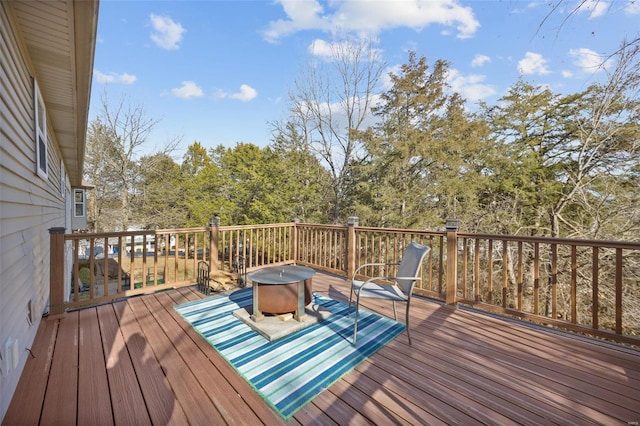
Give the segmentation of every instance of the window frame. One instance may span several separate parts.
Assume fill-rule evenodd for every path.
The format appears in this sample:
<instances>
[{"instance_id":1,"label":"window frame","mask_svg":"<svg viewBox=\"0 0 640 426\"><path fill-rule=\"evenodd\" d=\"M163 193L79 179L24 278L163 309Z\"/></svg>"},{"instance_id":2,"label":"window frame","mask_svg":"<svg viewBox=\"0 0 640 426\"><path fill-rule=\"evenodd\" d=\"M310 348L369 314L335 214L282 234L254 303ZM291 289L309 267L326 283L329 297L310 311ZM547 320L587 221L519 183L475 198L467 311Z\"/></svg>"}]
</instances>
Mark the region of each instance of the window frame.
<instances>
[{"instance_id":1,"label":"window frame","mask_svg":"<svg viewBox=\"0 0 640 426\"><path fill-rule=\"evenodd\" d=\"M86 191L83 189L73 189L73 212L74 218L86 217ZM80 215L77 214L79 204L82 206L82 214ZM77 194L82 194L82 200L80 201L77 200Z\"/></svg>"},{"instance_id":2,"label":"window frame","mask_svg":"<svg viewBox=\"0 0 640 426\"><path fill-rule=\"evenodd\" d=\"M34 78L34 118L36 158L35 159L37 175L44 179L48 179L49 166L48 159L47 117L45 105L37 82Z\"/></svg>"}]
</instances>

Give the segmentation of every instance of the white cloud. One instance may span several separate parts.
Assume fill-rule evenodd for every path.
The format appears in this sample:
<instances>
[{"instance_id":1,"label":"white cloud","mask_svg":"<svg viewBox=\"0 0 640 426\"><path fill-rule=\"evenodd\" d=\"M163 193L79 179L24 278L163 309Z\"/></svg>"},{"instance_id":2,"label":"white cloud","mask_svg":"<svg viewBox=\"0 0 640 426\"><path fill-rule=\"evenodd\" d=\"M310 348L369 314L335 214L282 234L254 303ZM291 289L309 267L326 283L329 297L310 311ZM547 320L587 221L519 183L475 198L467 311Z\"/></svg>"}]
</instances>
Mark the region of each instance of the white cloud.
<instances>
[{"instance_id":1,"label":"white cloud","mask_svg":"<svg viewBox=\"0 0 640 426\"><path fill-rule=\"evenodd\" d=\"M469 102L477 102L497 93L491 86L483 83L485 76L476 74L472 74L465 76L455 69L449 69L447 76L447 81L451 87L452 90L458 93Z\"/></svg>"},{"instance_id":2,"label":"white cloud","mask_svg":"<svg viewBox=\"0 0 640 426\"><path fill-rule=\"evenodd\" d=\"M568 70L562 70L562 72L561 73L564 78L572 78L574 74L573 73L572 71Z\"/></svg>"},{"instance_id":3,"label":"white cloud","mask_svg":"<svg viewBox=\"0 0 640 426\"><path fill-rule=\"evenodd\" d=\"M355 32L362 35L375 36L381 31L401 27L408 27L418 31L432 24L438 24L457 29L457 38L467 38L472 37L480 25L474 16L471 8L462 6L455 0L405 0L401 3L386 1L353 0L349 1L330 1L327 6L333 8L332 13L326 13L318 0L277 0L282 6L287 17L276 21L271 21L263 34L266 40L274 42L281 38L299 31L310 30Z\"/></svg>"},{"instance_id":4,"label":"white cloud","mask_svg":"<svg viewBox=\"0 0 640 426\"><path fill-rule=\"evenodd\" d=\"M576 12L585 12L589 13L589 19L593 19L604 15L609 7L609 3L601 0L583 0L576 9Z\"/></svg>"},{"instance_id":5,"label":"white cloud","mask_svg":"<svg viewBox=\"0 0 640 426\"><path fill-rule=\"evenodd\" d=\"M308 1L286 0L280 0L279 2L282 6L286 15L290 19L284 20L271 21L268 28L264 33L264 37L269 41L276 41L280 38L294 33L300 31L313 29L330 30L330 22L318 15L323 14L323 8L317 1L313 0Z\"/></svg>"},{"instance_id":6,"label":"white cloud","mask_svg":"<svg viewBox=\"0 0 640 426\"><path fill-rule=\"evenodd\" d=\"M496 92L492 86L484 83L486 76L477 74L464 75L456 69L449 69L447 73L446 80L452 91L458 93L469 102L477 102L495 94ZM389 74L401 75L403 66L398 64L387 68L382 77L382 87L383 91L389 90L394 86Z\"/></svg>"},{"instance_id":7,"label":"white cloud","mask_svg":"<svg viewBox=\"0 0 640 426\"><path fill-rule=\"evenodd\" d=\"M547 61L541 54L530 52L525 53L525 57L518 62L518 69L521 74L532 74L543 75L551 73L546 67Z\"/></svg>"},{"instance_id":8,"label":"white cloud","mask_svg":"<svg viewBox=\"0 0 640 426\"><path fill-rule=\"evenodd\" d=\"M181 24L174 22L170 17L160 16L151 13L150 18L152 27L151 40L159 47L169 50L176 50L179 48L179 44L183 37L183 33L186 31Z\"/></svg>"},{"instance_id":9,"label":"white cloud","mask_svg":"<svg viewBox=\"0 0 640 426\"><path fill-rule=\"evenodd\" d=\"M517 2L512 5L519 6L514 9L511 10L511 13L516 14L530 13L531 10L536 9L540 7L546 7L545 3L538 1L534 1L527 3L522 2Z\"/></svg>"},{"instance_id":10,"label":"white cloud","mask_svg":"<svg viewBox=\"0 0 640 426\"><path fill-rule=\"evenodd\" d=\"M393 88L393 82L390 75L391 74L398 76L402 73L402 64L395 64L397 65L390 66L382 73L381 77L382 89L385 91L389 90Z\"/></svg>"},{"instance_id":11,"label":"white cloud","mask_svg":"<svg viewBox=\"0 0 640 426\"><path fill-rule=\"evenodd\" d=\"M236 93L230 95L231 98L240 100L246 102L251 100L257 97L257 91L248 85L242 84L240 87L240 92Z\"/></svg>"},{"instance_id":12,"label":"white cloud","mask_svg":"<svg viewBox=\"0 0 640 426\"><path fill-rule=\"evenodd\" d=\"M333 53L332 44L320 39L315 39L308 48L308 50L312 55L326 59L332 58Z\"/></svg>"},{"instance_id":13,"label":"white cloud","mask_svg":"<svg viewBox=\"0 0 640 426\"><path fill-rule=\"evenodd\" d=\"M199 97L203 96L203 91L195 82L191 81L183 81L181 87L171 89L171 93L177 97L187 99L194 97Z\"/></svg>"},{"instance_id":14,"label":"white cloud","mask_svg":"<svg viewBox=\"0 0 640 426\"><path fill-rule=\"evenodd\" d=\"M250 101L257 97L257 91L250 86L246 84L242 84L240 87L240 91L235 93L229 94L224 91L219 89L215 91L215 96L219 98L229 98L236 99L241 101L246 102Z\"/></svg>"},{"instance_id":15,"label":"white cloud","mask_svg":"<svg viewBox=\"0 0 640 426\"><path fill-rule=\"evenodd\" d=\"M483 54L476 54L474 58L471 63L472 67L476 68L477 67L481 67L486 63L490 63L492 59L488 56Z\"/></svg>"},{"instance_id":16,"label":"white cloud","mask_svg":"<svg viewBox=\"0 0 640 426\"><path fill-rule=\"evenodd\" d=\"M345 58L350 56L355 57L364 54L361 50L361 46L352 43L348 41L336 42L331 43L321 39L316 39L309 45L308 50L309 53L326 61L335 60L341 58ZM372 48L371 53L372 57L382 58L382 50ZM360 56L359 60L367 59Z\"/></svg>"},{"instance_id":17,"label":"white cloud","mask_svg":"<svg viewBox=\"0 0 640 426\"><path fill-rule=\"evenodd\" d=\"M97 82L102 83L115 83L130 84L134 83L138 78L134 75L124 73L120 74L112 73L106 73L108 74L103 73L98 70L94 70L94 75Z\"/></svg>"},{"instance_id":18,"label":"white cloud","mask_svg":"<svg viewBox=\"0 0 640 426\"><path fill-rule=\"evenodd\" d=\"M569 55L574 58L573 64L582 69L582 71L591 72L595 72L599 71L604 70L605 66L603 61L603 57L594 51L587 48L582 48L578 49L569 49Z\"/></svg>"}]
</instances>

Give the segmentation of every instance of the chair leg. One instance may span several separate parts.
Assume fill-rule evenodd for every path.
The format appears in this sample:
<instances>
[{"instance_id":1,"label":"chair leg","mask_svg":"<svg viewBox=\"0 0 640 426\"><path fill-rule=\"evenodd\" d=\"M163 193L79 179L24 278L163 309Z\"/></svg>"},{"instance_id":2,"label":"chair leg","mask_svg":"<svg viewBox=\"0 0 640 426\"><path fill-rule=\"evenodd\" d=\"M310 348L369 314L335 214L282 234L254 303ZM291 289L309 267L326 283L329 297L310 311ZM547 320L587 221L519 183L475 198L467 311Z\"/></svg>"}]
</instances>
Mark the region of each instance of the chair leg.
<instances>
[{"instance_id":1,"label":"chair leg","mask_svg":"<svg viewBox=\"0 0 640 426\"><path fill-rule=\"evenodd\" d=\"M394 315L394 319L397 323L397 318L396 307L395 300L392 300L393 311Z\"/></svg>"},{"instance_id":2,"label":"chair leg","mask_svg":"<svg viewBox=\"0 0 640 426\"><path fill-rule=\"evenodd\" d=\"M353 341L353 345L355 346L356 344L357 330L357 326L359 307L359 294L357 294L356 299L355 309L354 324Z\"/></svg>"},{"instance_id":3,"label":"chair leg","mask_svg":"<svg viewBox=\"0 0 640 426\"><path fill-rule=\"evenodd\" d=\"M406 303L406 317L405 322L407 334L409 345L412 345L411 340L409 322L409 306L410 298Z\"/></svg>"},{"instance_id":4,"label":"chair leg","mask_svg":"<svg viewBox=\"0 0 640 426\"><path fill-rule=\"evenodd\" d=\"M348 309L348 317L350 317L350 313L352 301L353 291L353 287L351 287L350 292L349 302Z\"/></svg>"}]
</instances>

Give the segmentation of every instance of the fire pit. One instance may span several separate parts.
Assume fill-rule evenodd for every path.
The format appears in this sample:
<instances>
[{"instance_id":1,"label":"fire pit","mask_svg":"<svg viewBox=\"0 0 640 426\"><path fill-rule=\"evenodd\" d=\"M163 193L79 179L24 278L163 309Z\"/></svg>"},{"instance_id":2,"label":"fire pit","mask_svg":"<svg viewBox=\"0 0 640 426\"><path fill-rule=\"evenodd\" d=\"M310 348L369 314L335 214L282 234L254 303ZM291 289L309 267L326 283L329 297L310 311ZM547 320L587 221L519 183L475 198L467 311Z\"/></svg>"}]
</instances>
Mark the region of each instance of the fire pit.
<instances>
[{"instance_id":1,"label":"fire pit","mask_svg":"<svg viewBox=\"0 0 640 426\"><path fill-rule=\"evenodd\" d=\"M255 321L261 321L264 317L263 313L280 314L295 312L295 319L303 322L305 314L305 306L312 302L312 277L316 272L312 269L307 267L295 265L280 266L263 268L248 274L247 277L252 281L253 289L253 314L251 318Z\"/></svg>"}]
</instances>

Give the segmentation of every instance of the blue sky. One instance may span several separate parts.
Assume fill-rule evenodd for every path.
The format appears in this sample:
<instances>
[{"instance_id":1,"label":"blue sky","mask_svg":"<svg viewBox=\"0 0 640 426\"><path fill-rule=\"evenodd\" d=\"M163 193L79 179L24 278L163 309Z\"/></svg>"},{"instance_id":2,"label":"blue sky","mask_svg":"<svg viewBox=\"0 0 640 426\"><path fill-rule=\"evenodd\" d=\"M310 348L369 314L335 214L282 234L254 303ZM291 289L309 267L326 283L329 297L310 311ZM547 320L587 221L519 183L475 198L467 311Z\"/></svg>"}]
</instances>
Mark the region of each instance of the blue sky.
<instances>
[{"instance_id":1,"label":"blue sky","mask_svg":"<svg viewBox=\"0 0 640 426\"><path fill-rule=\"evenodd\" d=\"M607 74L602 65L603 56L616 50L625 37L630 40L640 36L640 0L624 1L591 0L576 2L562 1L552 14L552 7L558 2L421 0L293 0L125 1L101 0L90 113L91 120L100 112L103 93L111 103L123 101L144 107L147 118L159 120L145 148L149 153L173 138L182 138L175 155L178 162L187 147L196 140L208 148L245 142L265 146L271 142L271 122L287 119L288 94L305 63L322 52L310 46L329 46L336 31L372 38L390 71L407 62L408 50L414 50L431 64L440 58L450 62L449 84L472 104L482 100L493 104L520 77L532 83L547 85L557 93L576 93Z\"/></svg>"}]
</instances>

